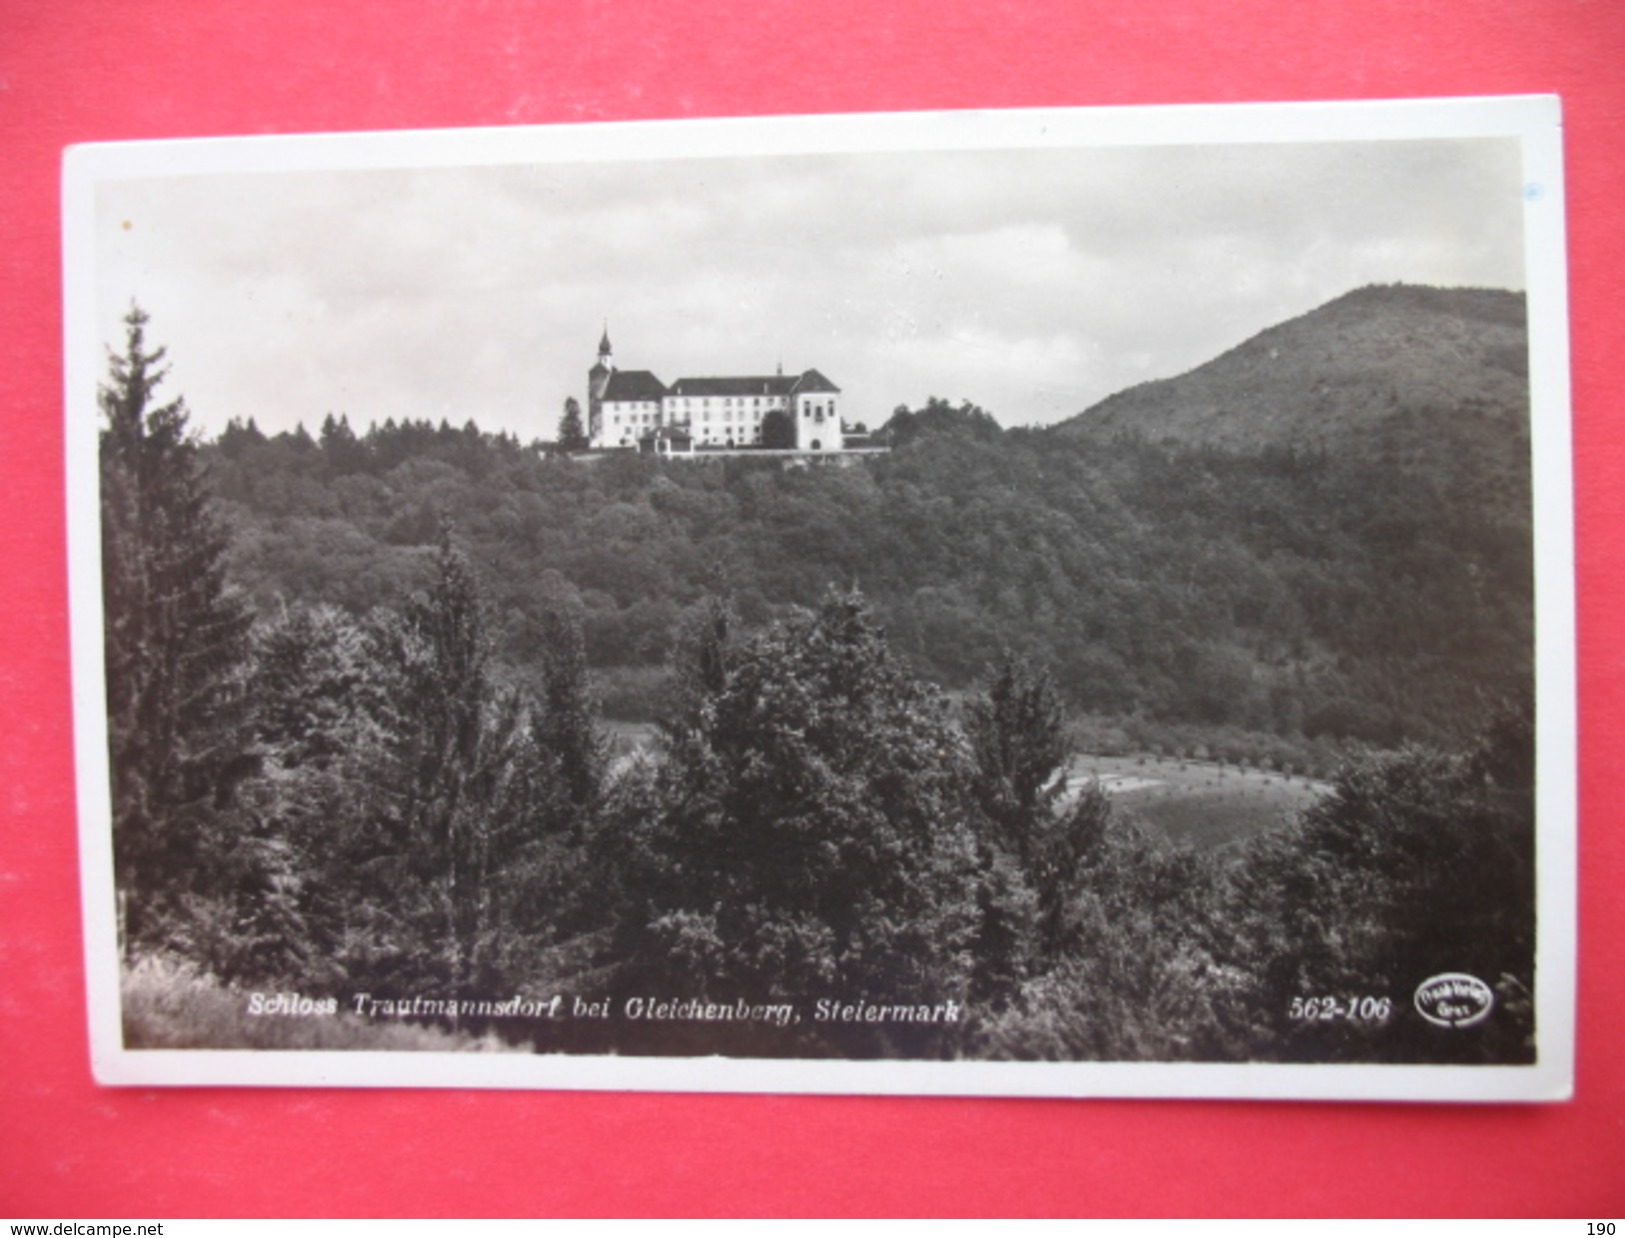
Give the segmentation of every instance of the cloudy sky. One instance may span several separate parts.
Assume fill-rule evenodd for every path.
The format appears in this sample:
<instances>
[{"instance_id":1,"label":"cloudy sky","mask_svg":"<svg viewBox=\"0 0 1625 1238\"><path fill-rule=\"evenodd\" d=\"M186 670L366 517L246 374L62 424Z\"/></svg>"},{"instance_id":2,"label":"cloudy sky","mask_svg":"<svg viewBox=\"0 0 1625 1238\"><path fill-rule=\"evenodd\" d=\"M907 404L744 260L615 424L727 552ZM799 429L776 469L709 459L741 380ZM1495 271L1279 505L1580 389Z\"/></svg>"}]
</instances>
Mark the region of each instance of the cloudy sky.
<instances>
[{"instance_id":1,"label":"cloudy sky","mask_svg":"<svg viewBox=\"0 0 1625 1238\"><path fill-rule=\"evenodd\" d=\"M980 403L1007 425L1054 423L1127 386L1184 372L1269 326L1370 282L1523 288L1521 171L1515 140L1471 140L868 154L217 175L103 181L97 189L97 320L104 342L117 343L132 299L151 314L150 340L170 347L170 390L185 394L196 426L211 434L237 416L274 431L343 411L358 430L384 417L468 420L527 439L552 436L565 397L580 397L606 320L620 368L651 370L661 378L819 369L844 390L848 420L881 421L900 402L917 406L931 395Z\"/></svg>"}]
</instances>

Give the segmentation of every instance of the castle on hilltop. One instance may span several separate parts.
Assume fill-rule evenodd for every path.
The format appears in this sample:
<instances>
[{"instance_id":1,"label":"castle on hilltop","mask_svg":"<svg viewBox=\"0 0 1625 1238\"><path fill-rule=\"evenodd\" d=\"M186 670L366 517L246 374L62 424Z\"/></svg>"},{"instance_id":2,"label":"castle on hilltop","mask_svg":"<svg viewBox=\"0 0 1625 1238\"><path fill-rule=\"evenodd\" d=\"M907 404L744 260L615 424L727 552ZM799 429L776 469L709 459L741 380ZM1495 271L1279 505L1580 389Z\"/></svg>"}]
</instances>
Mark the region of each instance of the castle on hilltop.
<instances>
[{"instance_id":1,"label":"castle on hilltop","mask_svg":"<svg viewBox=\"0 0 1625 1238\"><path fill-rule=\"evenodd\" d=\"M592 449L628 448L661 454L687 454L699 450L722 451L772 447L806 453L839 453L845 449L839 406L840 389L815 369L789 377L780 370L775 375L683 378L668 386L647 370L619 370L612 364L612 347L605 327L595 364L588 372L588 440ZM779 431L764 442L764 424L774 412L782 414Z\"/></svg>"}]
</instances>

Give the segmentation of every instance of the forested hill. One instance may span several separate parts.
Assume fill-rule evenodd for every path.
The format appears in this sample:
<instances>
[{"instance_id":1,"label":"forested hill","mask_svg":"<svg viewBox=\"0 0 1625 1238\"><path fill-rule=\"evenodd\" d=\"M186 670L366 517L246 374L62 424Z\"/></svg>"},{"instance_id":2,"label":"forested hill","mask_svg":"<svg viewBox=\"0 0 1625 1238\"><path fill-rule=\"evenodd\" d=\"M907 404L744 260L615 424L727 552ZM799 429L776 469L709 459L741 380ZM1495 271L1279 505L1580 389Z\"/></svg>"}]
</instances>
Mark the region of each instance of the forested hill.
<instances>
[{"instance_id":1,"label":"forested hill","mask_svg":"<svg viewBox=\"0 0 1625 1238\"><path fill-rule=\"evenodd\" d=\"M1281 447L1379 451L1393 458L1426 459L1438 466L1467 451L1501 474L1527 461L1528 375L1524 295L1506 291L1397 285L1367 287L1349 293L1309 313L1273 327L1182 376L1146 383L1114 395L1058 427L1061 434L1099 439L1128 432L1154 439L1246 450Z\"/></svg>"},{"instance_id":2,"label":"forested hill","mask_svg":"<svg viewBox=\"0 0 1625 1238\"><path fill-rule=\"evenodd\" d=\"M594 460L554 458L470 426L387 425L360 436L332 418L319 437L232 428L205 452L231 533L230 576L264 617L304 603L332 603L357 616L426 587L443 519L450 521L491 605L498 662L523 678L542 660L550 611L576 615L609 711L628 720L653 716L673 632L706 595L723 589L753 627L856 583L914 668L952 689L973 686L1006 647L1053 669L1071 705L1144 747L1206 745L1239 755L1275 736L1297 760L1331 761L1351 743L1450 742L1474 734L1497 705L1530 685L1532 613L1528 485L1489 485L1472 456L1450 471L1344 453L1227 450L1134 440L1098 442L1057 432L1000 431L992 420L936 403L912 417L913 434L890 454L839 467L785 469L773 460L660 461L621 453Z\"/></svg>"}]
</instances>

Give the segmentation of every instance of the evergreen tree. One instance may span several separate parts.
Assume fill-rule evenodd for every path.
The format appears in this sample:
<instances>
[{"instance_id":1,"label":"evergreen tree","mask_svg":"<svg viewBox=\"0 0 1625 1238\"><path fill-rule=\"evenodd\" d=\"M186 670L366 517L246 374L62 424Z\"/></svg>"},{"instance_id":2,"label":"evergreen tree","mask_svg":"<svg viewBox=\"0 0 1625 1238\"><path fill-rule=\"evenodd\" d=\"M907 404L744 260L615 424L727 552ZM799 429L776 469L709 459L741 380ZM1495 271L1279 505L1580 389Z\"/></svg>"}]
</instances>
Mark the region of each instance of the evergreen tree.
<instances>
[{"instance_id":1,"label":"evergreen tree","mask_svg":"<svg viewBox=\"0 0 1625 1238\"><path fill-rule=\"evenodd\" d=\"M598 789L603 760L588 718L579 633L559 657L566 669L545 676L554 717L535 723L533 708L519 692L499 688L492 668L484 602L469 564L444 526L434 581L428 590L373 618L379 751L363 778L369 789L369 820L347 861L348 878L359 883L369 918L357 961L388 983L438 990L447 997L503 988L525 980L527 950L552 931L555 899L572 865L554 835L579 818ZM562 755L548 748L563 736L569 739Z\"/></svg>"},{"instance_id":2,"label":"evergreen tree","mask_svg":"<svg viewBox=\"0 0 1625 1238\"><path fill-rule=\"evenodd\" d=\"M585 451L589 444L583 425L580 405L573 396L566 399L557 434L557 445L560 450L567 452Z\"/></svg>"},{"instance_id":3,"label":"evergreen tree","mask_svg":"<svg viewBox=\"0 0 1625 1238\"><path fill-rule=\"evenodd\" d=\"M673 672L667 704L659 725L672 745L681 745L703 724L705 705L726 687L728 674L737 645L738 617L730 601L708 594L698 605L683 616L676 635L673 656Z\"/></svg>"},{"instance_id":4,"label":"evergreen tree","mask_svg":"<svg viewBox=\"0 0 1625 1238\"><path fill-rule=\"evenodd\" d=\"M231 418L217 441L221 452L227 459L235 460L245 452L263 445L267 441L251 416L245 424L240 418Z\"/></svg>"},{"instance_id":5,"label":"evergreen tree","mask_svg":"<svg viewBox=\"0 0 1625 1238\"><path fill-rule=\"evenodd\" d=\"M982 807L1006 846L1028 867L1033 860L1038 840L1052 819L1055 803L1064 789L1064 764L1068 754L1064 734L1064 713L1052 680L1006 650L984 695L969 705L967 729L976 766L975 790Z\"/></svg>"},{"instance_id":6,"label":"evergreen tree","mask_svg":"<svg viewBox=\"0 0 1625 1238\"><path fill-rule=\"evenodd\" d=\"M329 467L335 476L357 471L365 467L367 460L366 448L362 440L358 440L348 422L347 415L341 414L336 418L330 412L325 418L320 431L319 445Z\"/></svg>"},{"instance_id":7,"label":"evergreen tree","mask_svg":"<svg viewBox=\"0 0 1625 1238\"><path fill-rule=\"evenodd\" d=\"M402 614L384 620L380 633L387 672L385 729L394 758L378 785L393 791L399 807L392 820L407 865L410 891L420 903L402 909L438 948L450 994L458 994L467 976L470 950L483 929L479 884L487 855L487 820L473 794L481 785L489 751L481 751L484 713L491 690L488 675L489 652L482 607L469 563L453 545L449 527L443 527L435 578L428 592L410 599Z\"/></svg>"},{"instance_id":8,"label":"evergreen tree","mask_svg":"<svg viewBox=\"0 0 1625 1238\"><path fill-rule=\"evenodd\" d=\"M236 783L254 768L242 723L240 676L249 625L248 613L225 584L226 535L215 519L182 399L156 404L153 394L166 375L163 348L147 351L144 312L134 307L126 317L125 350L111 358L111 376L99 393L106 424L99 439L106 671L115 861L126 947L162 937L191 896L213 894L223 881L222 866L233 842L224 831Z\"/></svg>"},{"instance_id":9,"label":"evergreen tree","mask_svg":"<svg viewBox=\"0 0 1625 1238\"><path fill-rule=\"evenodd\" d=\"M541 710L535 725L535 742L542 760L549 765L556 783L551 796L551 824L556 831L563 827L577 841L583 836L588 816L602 793L608 765L607 745L595 722L595 706L587 674L584 640L580 624L556 611L548 611L543 617L542 690Z\"/></svg>"},{"instance_id":10,"label":"evergreen tree","mask_svg":"<svg viewBox=\"0 0 1625 1238\"><path fill-rule=\"evenodd\" d=\"M267 860L275 862L274 880L261 883L243 924L269 923L277 932L255 933L253 942L235 942L235 972L250 972L259 980L287 978L314 992L346 979L364 982L364 976L346 974L358 955L377 943L375 905L381 901L365 879L366 868L380 850L369 836L368 821L383 796L375 782L383 746L381 679L367 631L336 608L298 606L255 628L247 682L255 744L264 761L263 776L247 783L243 791Z\"/></svg>"},{"instance_id":11,"label":"evergreen tree","mask_svg":"<svg viewBox=\"0 0 1625 1238\"><path fill-rule=\"evenodd\" d=\"M332 607L298 608L257 631L251 677L256 733L267 762L266 777L253 783L254 803L286 862L275 889L262 892L260 918L283 903L284 945L304 948L300 982L316 988L341 982L382 992L498 993L535 974L535 950L550 941L574 875L572 848L558 838L581 816L559 774L560 761L539 747L532 708L520 692L499 690L490 671L483 606L466 562L444 539L432 587L395 610L378 610L359 626ZM261 975L273 970L269 941L258 948Z\"/></svg>"},{"instance_id":12,"label":"evergreen tree","mask_svg":"<svg viewBox=\"0 0 1625 1238\"><path fill-rule=\"evenodd\" d=\"M990 829L982 875L983 943L978 956L986 996L995 997L1021 979L1033 953L1054 957L1068 943L1072 902L1083 887L1086 868L1099 852L1109 817L1109 803L1098 787L1085 787L1070 804L1065 803L1067 749L1064 712L1052 678L1006 650L984 694L970 702L965 723L974 765L973 794Z\"/></svg>"}]
</instances>

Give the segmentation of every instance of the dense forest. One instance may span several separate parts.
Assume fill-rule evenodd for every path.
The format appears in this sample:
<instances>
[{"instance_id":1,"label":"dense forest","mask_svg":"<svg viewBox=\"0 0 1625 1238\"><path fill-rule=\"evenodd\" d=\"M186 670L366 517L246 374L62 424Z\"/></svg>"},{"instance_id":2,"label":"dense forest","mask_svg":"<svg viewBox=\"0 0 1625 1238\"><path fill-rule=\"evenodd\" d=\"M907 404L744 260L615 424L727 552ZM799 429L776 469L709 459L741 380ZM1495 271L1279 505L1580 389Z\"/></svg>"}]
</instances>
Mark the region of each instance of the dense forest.
<instances>
[{"instance_id":1,"label":"dense forest","mask_svg":"<svg viewBox=\"0 0 1625 1238\"><path fill-rule=\"evenodd\" d=\"M161 362L137 313L103 396L103 527L115 843L131 1044L240 1043L241 1027L203 1034L160 1016L171 990L285 989L351 1007L356 995L444 1002L418 1023L543 1051L1255 1060L1525 1061L1533 1054L1532 540L1526 475L1386 451L1003 429L983 410L931 399L878 431L893 451L841 467L569 455L477 429L386 420L357 435L345 416L274 437L237 422L210 443L189 433L183 404L156 402ZM1295 824L1210 850L1175 846L1065 773L1080 748L1235 762L1331 782ZM967 1012L950 1021L653 1024L621 1019L505 1022L469 999L560 995L614 1005L639 994L740 1004L874 999ZM1494 986L1497 1017L1472 1028L1437 1028L1408 1010L1425 977L1462 970Z\"/></svg>"},{"instance_id":2,"label":"dense forest","mask_svg":"<svg viewBox=\"0 0 1625 1238\"><path fill-rule=\"evenodd\" d=\"M262 615L289 601L324 602L360 616L420 581L442 520L452 520L497 616L494 656L518 675L541 656L540 616L553 609L577 615L612 715L636 721L650 717L652 686L684 609L721 587L752 627L816 602L828 587L861 587L899 651L919 673L952 690L966 689L1006 647L1051 667L1075 711L1130 728L1132 744L1183 748L1201 740L1238 758L1272 756L1329 771L1350 741L1392 748L1403 741L1464 742L1483 707L1528 683L1531 661L1530 542L1528 497L1467 474L1431 475L1358 456L1270 448L1254 454L1125 439L1101 447L1047 432L990 432L977 420L947 417L940 432L916 433L890 455L847 468L790 469L741 457L691 464L623 454L591 461L554 457L466 428L385 425L359 437L331 418L318 438L230 429L206 454L232 532L230 572Z\"/></svg>"}]
</instances>

